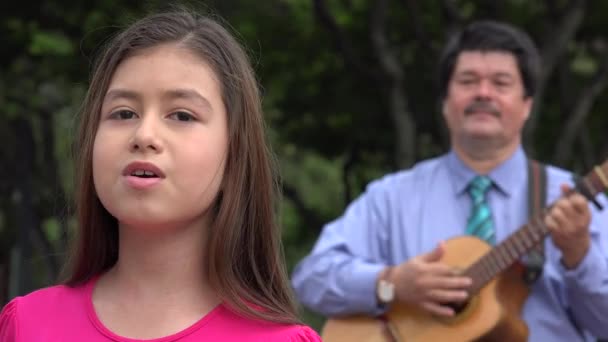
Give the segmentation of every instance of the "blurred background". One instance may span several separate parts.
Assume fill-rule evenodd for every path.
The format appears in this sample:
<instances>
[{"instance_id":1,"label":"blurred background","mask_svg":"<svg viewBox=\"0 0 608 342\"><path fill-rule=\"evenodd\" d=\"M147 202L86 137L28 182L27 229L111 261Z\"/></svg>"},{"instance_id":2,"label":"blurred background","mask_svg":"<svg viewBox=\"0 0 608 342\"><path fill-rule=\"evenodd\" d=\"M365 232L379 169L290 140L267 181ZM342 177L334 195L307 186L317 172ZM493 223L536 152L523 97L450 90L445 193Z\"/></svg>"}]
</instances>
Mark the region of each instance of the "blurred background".
<instances>
[{"instance_id":1,"label":"blurred background","mask_svg":"<svg viewBox=\"0 0 608 342\"><path fill-rule=\"evenodd\" d=\"M339 215L350 200L359 194L371 179L446 151L449 143L439 110L435 81L437 58L442 45L454 31L473 19L490 18L511 22L529 32L542 52L542 73L534 113L526 129L525 146L532 157L582 173L608 156L608 98L605 93L608 80L608 0L553 0L458 1L446 0L221 0L189 3L225 18L241 42L247 47L262 86L270 138L280 163L283 180L282 224L284 245L289 269L309 251L323 224ZM84 94L93 57L102 42L133 19L162 5L164 1L74 0L22 1L0 6L0 307L13 297L53 283L59 273L74 223L71 207L73 183L71 144L75 125L74 118ZM322 318L306 312L306 322L320 329Z\"/></svg>"}]
</instances>

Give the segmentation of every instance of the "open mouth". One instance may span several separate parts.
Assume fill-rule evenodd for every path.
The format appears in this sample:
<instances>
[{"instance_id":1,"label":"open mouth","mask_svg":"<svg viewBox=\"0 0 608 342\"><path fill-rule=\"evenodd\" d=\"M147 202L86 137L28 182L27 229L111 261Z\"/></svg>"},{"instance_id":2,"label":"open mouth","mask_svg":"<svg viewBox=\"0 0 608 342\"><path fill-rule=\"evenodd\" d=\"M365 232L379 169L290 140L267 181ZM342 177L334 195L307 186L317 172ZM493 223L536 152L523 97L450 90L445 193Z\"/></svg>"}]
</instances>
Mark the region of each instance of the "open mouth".
<instances>
[{"instance_id":1,"label":"open mouth","mask_svg":"<svg viewBox=\"0 0 608 342\"><path fill-rule=\"evenodd\" d=\"M165 177L163 170L150 162L137 161L129 164L123 171L123 176L125 176L128 185L136 189L146 189L154 186L162 181Z\"/></svg>"},{"instance_id":2,"label":"open mouth","mask_svg":"<svg viewBox=\"0 0 608 342\"><path fill-rule=\"evenodd\" d=\"M160 177L153 172L154 171L142 170L135 170L129 175L141 178L158 178Z\"/></svg>"},{"instance_id":3,"label":"open mouth","mask_svg":"<svg viewBox=\"0 0 608 342\"><path fill-rule=\"evenodd\" d=\"M133 188L141 190L145 189L150 188L161 182L164 175L154 171L135 168L132 171L125 173L126 177L126 181L129 186Z\"/></svg>"}]
</instances>

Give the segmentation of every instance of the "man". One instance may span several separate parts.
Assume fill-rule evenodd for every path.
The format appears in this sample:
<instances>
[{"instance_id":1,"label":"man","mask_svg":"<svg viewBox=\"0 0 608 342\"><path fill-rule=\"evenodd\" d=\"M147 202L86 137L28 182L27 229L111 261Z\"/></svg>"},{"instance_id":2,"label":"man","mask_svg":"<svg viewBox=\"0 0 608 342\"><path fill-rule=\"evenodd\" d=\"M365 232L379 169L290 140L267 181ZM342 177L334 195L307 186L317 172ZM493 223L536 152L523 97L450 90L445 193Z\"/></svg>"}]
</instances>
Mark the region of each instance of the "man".
<instances>
[{"instance_id":1,"label":"man","mask_svg":"<svg viewBox=\"0 0 608 342\"><path fill-rule=\"evenodd\" d=\"M532 107L539 66L538 50L526 34L508 25L489 21L472 23L445 48L440 64L440 85L443 114L450 132L451 150L446 155L419 163L411 169L391 174L371 183L360 197L350 204L343 216L326 225L312 252L295 269L292 281L298 297L304 305L329 317L359 313L379 315L395 301L410 303L439 316L454 316L454 310L444 303L466 301L471 278L460 276L438 261L444 252L442 241L466 234L475 235L491 244L501 241L528 221L528 182L527 159L521 145L521 133ZM588 341L594 336L608 338L608 231L608 219L605 213L594 212L592 223L590 209L584 197L577 195L560 198L545 221L551 236L544 241L545 262L541 275L533 285L521 314L529 327L529 341ZM547 204L557 201L569 188L564 183L571 183L572 174L554 167L547 167ZM485 188L474 193L485 182ZM605 197L600 197L600 203L606 203ZM486 211L478 217L482 206Z\"/></svg>"}]
</instances>

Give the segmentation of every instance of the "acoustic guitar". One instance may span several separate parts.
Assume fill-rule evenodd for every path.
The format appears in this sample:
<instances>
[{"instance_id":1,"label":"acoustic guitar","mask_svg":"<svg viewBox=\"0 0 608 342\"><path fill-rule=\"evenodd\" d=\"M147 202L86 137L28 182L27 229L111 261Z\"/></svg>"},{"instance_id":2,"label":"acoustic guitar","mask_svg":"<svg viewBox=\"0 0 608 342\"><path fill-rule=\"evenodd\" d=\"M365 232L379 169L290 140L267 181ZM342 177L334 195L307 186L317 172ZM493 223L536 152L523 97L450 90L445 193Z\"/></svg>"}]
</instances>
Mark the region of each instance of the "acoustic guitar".
<instances>
[{"instance_id":1,"label":"acoustic guitar","mask_svg":"<svg viewBox=\"0 0 608 342\"><path fill-rule=\"evenodd\" d=\"M358 341L371 342L395 342L488 341L527 341L528 329L520 315L523 305L529 293L529 288L523 277L523 266L519 262L520 258L535 248L549 233L548 228L543 224L548 208L534 215L531 220L498 245L492 246L473 236L463 236L446 241L444 257L440 261L459 270L465 275L472 278L473 283L469 290L470 300L465 304L456 308L457 315L447 318L438 317L416 306L400 303L393 304L388 312L381 317L353 316L349 317L329 319L322 330L322 339L326 342ZM574 191L581 193L599 209L603 209L594 197L604 191L608 196L608 160L601 165L597 166L586 176L576 182Z\"/></svg>"}]
</instances>

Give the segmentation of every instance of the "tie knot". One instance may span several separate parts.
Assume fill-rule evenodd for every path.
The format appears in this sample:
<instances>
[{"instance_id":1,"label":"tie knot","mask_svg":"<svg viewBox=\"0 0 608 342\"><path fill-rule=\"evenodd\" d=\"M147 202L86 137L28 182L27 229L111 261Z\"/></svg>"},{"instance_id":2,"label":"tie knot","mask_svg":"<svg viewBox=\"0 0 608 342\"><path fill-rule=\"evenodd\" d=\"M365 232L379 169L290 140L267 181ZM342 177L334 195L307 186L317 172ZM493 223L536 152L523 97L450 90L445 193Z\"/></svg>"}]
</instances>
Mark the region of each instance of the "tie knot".
<instances>
[{"instance_id":1,"label":"tie knot","mask_svg":"<svg viewBox=\"0 0 608 342\"><path fill-rule=\"evenodd\" d=\"M476 176L469 184L469 193L470 193L475 196L476 195L484 195L489 189L492 184L492 182L489 177L485 176Z\"/></svg>"}]
</instances>

